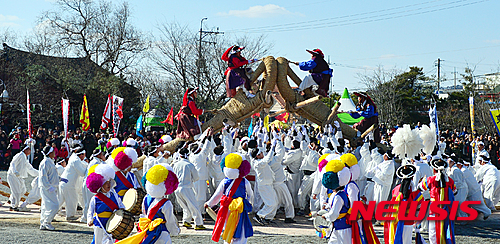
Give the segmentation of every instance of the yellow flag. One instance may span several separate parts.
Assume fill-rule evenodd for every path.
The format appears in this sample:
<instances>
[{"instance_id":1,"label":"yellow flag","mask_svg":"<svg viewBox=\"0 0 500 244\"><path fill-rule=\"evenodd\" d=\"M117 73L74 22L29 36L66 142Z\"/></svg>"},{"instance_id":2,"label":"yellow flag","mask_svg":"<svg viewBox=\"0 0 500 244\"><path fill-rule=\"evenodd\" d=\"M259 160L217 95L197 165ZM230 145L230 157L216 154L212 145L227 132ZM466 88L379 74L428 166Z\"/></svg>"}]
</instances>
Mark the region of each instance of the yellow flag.
<instances>
[{"instance_id":1,"label":"yellow flag","mask_svg":"<svg viewBox=\"0 0 500 244\"><path fill-rule=\"evenodd\" d=\"M148 112L150 108L149 103L150 95L148 95L148 96L145 103L143 108L143 112L146 113Z\"/></svg>"},{"instance_id":2,"label":"yellow flag","mask_svg":"<svg viewBox=\"0 0 500 244\"><path fill-rule=\"evenodd\" d=\"M90 127L90 123L89 114L87 103L86 95L84 95L84 100L82 106L81 114L80 118L80 122L82 125L82 130L84 131L88 131Z\"/></svg>"},{"instance_id":3,"label":"yellow flag","mask_svg":"<svg viewBox=\"0 0 500 244\"><path fill-rule=\"evenodd\" d=\"M496 131L500 133L499 131L500 127L500 109L490 109L490 113L493 120L495 124L495 128L498 130Z\"/></svg>"},{"instance_id":4,"label":"yellow flag","mask_svg":"<svg viewBox=\"0 0 500 244\"><path fill-rule=\"evenodd\" d=\"M267 115L264 119L264 126L267 130L268 132L269 130L269 115Z\"/></svg>"}]
</instances>

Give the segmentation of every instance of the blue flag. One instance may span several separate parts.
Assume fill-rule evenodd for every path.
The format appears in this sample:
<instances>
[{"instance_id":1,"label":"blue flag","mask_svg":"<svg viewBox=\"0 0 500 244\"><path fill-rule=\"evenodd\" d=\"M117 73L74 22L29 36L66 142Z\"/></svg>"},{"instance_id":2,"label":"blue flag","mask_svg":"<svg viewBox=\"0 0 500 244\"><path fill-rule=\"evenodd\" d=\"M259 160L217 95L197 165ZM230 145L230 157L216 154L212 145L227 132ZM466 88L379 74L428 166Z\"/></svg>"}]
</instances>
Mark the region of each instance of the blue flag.
<instances>
[{"instance_id":1,"label":"blue flag","mask_svg":"<svg viewBox=\"0 0 500 244\"><path fill-rule=\"evenodd\" d=\"M136 126L136 132L137 136L141 137L142 139L143 137L140 133L140 132L143 128L143 124L142 121L143 117L144 116L140 115L137 121Z\"/></svg>"},{"instance_id":2,"label":"blue flag","mask_svg":"<svg viewBox=\"0 0 500 244\"><path fill-rule=\"evenodd\" d=\"M251 122L248 128L248 136L250 139L253 132L253 118L251 118Z\"/></svg>"}]
</instances>

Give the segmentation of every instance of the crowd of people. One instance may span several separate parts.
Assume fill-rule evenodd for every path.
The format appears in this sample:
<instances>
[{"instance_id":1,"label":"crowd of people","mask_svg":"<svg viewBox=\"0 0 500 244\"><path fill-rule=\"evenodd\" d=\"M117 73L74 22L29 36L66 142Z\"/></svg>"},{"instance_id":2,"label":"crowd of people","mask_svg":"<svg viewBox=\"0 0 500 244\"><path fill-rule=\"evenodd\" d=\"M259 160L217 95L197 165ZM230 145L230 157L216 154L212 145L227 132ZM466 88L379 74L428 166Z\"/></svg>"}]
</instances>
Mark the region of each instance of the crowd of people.
<instances>
[{"instance_id":1,"label":"crowd of people","mask_svg":"<svg viewBox=\"0 0 500 244\"><path fill-rule=\"evenodd\" d=\"M66 220L87 222L96 229L96 238L102 238L104 244L113 240L102 229L107 219L100 216L106 203L93 195L99 192L116 202L117 208L122 208L123 194L130 188L143 188L151 195L148 207L164 198L170 199L168 211L162 215L165 220L165 231L173 235L179 232L174 212L182 212L182 225L191 229L193 221L195 230L204 230L206 207L213 207L227 197L236 179L243 179L234 194L243 199L243 212L252 213L255 223L265 226L274 221L277 212L282 206L285 216L284 223L293 223L296 215L314 216L319 213L335 224L339 223L342 227L336 228L329 234L334 243L350 243L353 226L338 220L354 201L364 200L378 202L397 197L403 185L412 191L421 191L424 199L433 199L430 179L444 173L447 183L443 185L456 192L455 201L478 200L486 203L474 207L486 220L500 199L500 174L485 146L494 146L495 142L487 137L478 137L474 158L467 158L466 150L454 150L455 146L469 139L467 132L461 134L444 132L433 153L428 155L423 153L408 160L396 160L391 151L384 151L368 140L360 145L351 145L349 140L344 139L338 122L322 130L309 125L292 125L289 130L272 126L267 129L260 120L251 132L227 125L218 134L209 129L199 135L197 140L181 142L172 154L162 146L171 141L176 135L147 135L145 140L139 140L132 134L122 140L96 134L97 142L87 151L84 140L93 134L82 135L83 139L76 133L65 139L60 137L58 131L47 131L47 137L42 136L45 130L38 128L35 139L28 139L19 145L19 151L13 158L9 168L7 180L11 188L10 204L13 211L28 211L26 205L42 199L41 229L54 230L51 222L64 203ZM170 184L171 189L161 188L159 193L153 189L158 180L148 178L149 172L157 172L157 164L176 175L177 184ZM46 140L40 152L43 156L38 167L33 167L28 160L32 147L39 151L38 138ZM20 198L26 191L24 180L29 174L37 177L32 183L32 188L26 201L21 202ZM242 226L243 231L235 232L232 238L243 240L250 236L252 226ZM100 174L97 186L88 183L91 173ZM436 232L424 222L415 224L423 231ZM146 156L141 167L131 168L142 154ZM391 138L392 134L382 130L382 144ZM76 216L77 207L83 207L83 216ZM106 165L108 169L95 168L95 165ZM405 172L409 177L398 179ZM411 182L404 184L406 178L411 178ZM62 146L56 147L58 138ZM142 212L147 217L147 207ZM175 193L166 197L165 192ZM397 174L399 167L403 173Z\"/></svg>"}]
</instances>

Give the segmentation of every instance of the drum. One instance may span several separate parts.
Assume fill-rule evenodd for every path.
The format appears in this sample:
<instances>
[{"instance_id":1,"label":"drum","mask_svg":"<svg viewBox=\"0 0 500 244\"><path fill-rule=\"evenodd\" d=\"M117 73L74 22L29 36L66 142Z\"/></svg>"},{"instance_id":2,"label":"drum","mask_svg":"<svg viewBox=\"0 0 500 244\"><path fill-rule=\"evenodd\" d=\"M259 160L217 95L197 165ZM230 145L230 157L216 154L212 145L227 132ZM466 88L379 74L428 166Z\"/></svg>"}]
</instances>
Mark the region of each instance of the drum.
<instances>
[{"instance_id":1,"label":"drum","mask_svg":"<svg viewBox=\"0 0 500 244\"><path fill-rule=\"evenodd\" d=\"M132 214L130 212L123 210L119 210L115 211L110 217L106 225L106 231L112 235L114 239L120 240L125 238L129 236L129 235L132 231L134 227L134 218Z\"/></svg>"},{"instance_id":2,"label":"drum","mask_svg":"<svg viewBox=\"0 0 500 244\"><path fill-rule=\"evenodd\" d=\"M141 214L142 210L142 204L143 200L146 195L146 192L142 189L141 188L137 189L131 188L124 194L123 201L122 201L125 207L125 210L130 212L132 215L137 216Z\"/></svg>"},{"instance_id":3,"label":"drum","mask_svg":"<svg viewBox=\"0 0 500 244\"><path fill-rule=\"evenodd\" d=\"M326 213L328 211L322 210L318 212L318 216L315 217L313 221L313 224L317 234L320 238L329 238L330 234L331 234L332 228L333 226L331 222L323 218L322 219L322 215Z\"/></svg>"}]
</instances>

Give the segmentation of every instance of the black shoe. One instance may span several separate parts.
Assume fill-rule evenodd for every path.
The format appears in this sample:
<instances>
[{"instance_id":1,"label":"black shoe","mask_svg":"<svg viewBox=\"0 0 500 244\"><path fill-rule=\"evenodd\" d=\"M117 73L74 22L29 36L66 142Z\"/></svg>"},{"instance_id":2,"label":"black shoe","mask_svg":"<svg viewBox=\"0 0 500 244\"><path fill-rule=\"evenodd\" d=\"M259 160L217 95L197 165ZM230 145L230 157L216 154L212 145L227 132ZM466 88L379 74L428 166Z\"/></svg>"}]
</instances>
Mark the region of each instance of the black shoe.
<instances>
[{"instance_id":1,"label":"black shoe","mask_svg":"<svg viewBox=\"0 0 500 244\"><path fill-rule=\"evenodd\" d=\"M290 218L285 218L284 223L296 223L296 221L294 219Z\"/></svg>"},{"instance_id":2,"label":"black shoe","mask_svg":"<svg viewBox=\"0 0 500 244\"><path fill-rule=\"evenodd\" d=\"M256 221L256 222L262 226L264 226L266 224L265 220L257 215L252 218Z\"/></svg>"},{"instance_id":3,"label":"black shoe","mask_svg":"<svg viewBox=\"0 0 500 244\"><path fill-rule=\"evenodd\" d=\"M77 206L77 210L83 210L83 208L79 206Z\"/></svg>"},{"instance_id":4,"label":"black shoe","mask_svg":"<svg viewBox=\"0 0 500 244\"><path fill-rule=\"evenodd\" d=\"M18 212L20 210L16 207L17 208L10 207L9 209L10 211L14 211Z\"/></svg>"}]
</instances>

